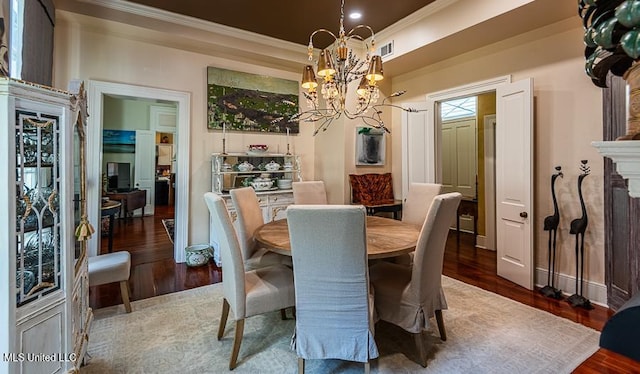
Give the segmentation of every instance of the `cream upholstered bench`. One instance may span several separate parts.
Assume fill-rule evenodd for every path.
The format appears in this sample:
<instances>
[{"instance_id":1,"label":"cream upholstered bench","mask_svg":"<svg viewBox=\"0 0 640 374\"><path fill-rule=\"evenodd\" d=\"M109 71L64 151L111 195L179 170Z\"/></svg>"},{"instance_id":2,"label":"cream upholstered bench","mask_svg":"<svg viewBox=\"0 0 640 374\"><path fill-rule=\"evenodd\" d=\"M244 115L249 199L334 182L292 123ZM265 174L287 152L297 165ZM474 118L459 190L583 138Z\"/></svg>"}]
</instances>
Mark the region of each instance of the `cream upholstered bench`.
<instances>
[{"instance_id":1,"label":"cream upholstered bench","mask_svg":"<svg viewBox=\"0 0 640 374\"><path fill-rule=\"evenodd\" d=\"M128 288L128 281L130 274L131 262L130 257L130 253L126 251L115 252L89 257L88 262L89 286L96 286L116 282L120 282L120 286L121 294L124 306L127 313L131 312Z\"/></svg>"}]
</instances>

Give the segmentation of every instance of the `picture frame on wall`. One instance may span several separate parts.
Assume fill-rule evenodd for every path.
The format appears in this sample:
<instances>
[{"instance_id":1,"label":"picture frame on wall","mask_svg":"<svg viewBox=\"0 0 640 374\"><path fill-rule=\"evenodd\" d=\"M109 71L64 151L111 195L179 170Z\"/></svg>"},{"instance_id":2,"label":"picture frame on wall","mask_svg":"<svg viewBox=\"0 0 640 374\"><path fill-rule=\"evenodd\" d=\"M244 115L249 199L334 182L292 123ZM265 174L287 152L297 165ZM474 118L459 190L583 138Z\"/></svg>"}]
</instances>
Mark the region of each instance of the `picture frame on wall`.
<instances>
[{"instance_id":1,"label":"picture frame on wall","mask_svg":"<svg viewBox=\"0 0 640 374\"><path fill-rule=\"evenodd\" d=\"M113 130L105 129L103 132L103 153L135 153L136 136L136 132L129 130Z\"/></svg>"},{"instance_id":2,"label":"picture frame on wall","mask_svg":"<svg viewBox=\"0 0 640 374\"><path fill-rule=\"evenodd\" d=\"M271 133L285 133L288 127L293 135L299 133L299 123L287 121L294 115L298 113L299 83L296 81L212 67L207 68L207 125L208 129L232 131L241 131Z\"/></svg>"},{"instance_id":3,"label":"picture frame on wall","mask_svg":"<svg viewBox=\"0 0 640 374\"><path fill-rule=\"evenodd\" d=\"M356 127L356 158L355 162L356 166L382 166L385 164L386 142L385 131L381 129L369 127Z\"/></svg>"}]
</instances>

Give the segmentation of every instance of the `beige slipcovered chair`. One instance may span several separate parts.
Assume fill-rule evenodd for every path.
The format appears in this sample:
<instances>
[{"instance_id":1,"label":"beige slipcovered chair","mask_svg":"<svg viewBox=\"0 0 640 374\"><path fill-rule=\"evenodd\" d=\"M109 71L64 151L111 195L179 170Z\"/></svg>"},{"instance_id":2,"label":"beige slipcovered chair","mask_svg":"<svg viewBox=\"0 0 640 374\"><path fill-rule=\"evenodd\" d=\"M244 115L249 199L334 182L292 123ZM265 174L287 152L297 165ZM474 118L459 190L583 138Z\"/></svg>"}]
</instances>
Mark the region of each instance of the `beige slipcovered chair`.
<instances>
[{"instance_id":1,"label":"beige slipcovered chair","mask_svg":"<svg viewBox=\"0 0 640 374\"><path fill-rule=\"evenodd\" d=\"M372 314L373 308L368 277L365 208L361 206L339 205L293 205L288 208L287 216L293 260L296 297L296 327L293 344L298 356L299 372L304 372L304 359L338 359L365 363L365 372L369 372L369 360L379 357L374 339Z\"/></svg>"},{"instance_id":2,"label":"beige slipcovered chair","mask_svg":"<svg viewBox=\"0 0 640 374\"><path fill-rule=\"evenodd\" d=\"M257 196L254 189L250 187L244 187L231 190L230 195L237 214L239 242L246 270L255 269L276 264L284 264L291 267L291 258L288 256L281 255L259 246L253 236L256 229L264 224L264 220Z\"/></svg>"},{"instance_id":3,"label":"beige slipcovered chair","mask_svg":"<svg viewBox=\"0 0 640 374\"><path fill-rule=\"evenodd\" d=\"M324 181L299 181L292 183L293 195L295 204L328 204Z\"/></svg>"},{"instance_id":4,"label":"beige slipcovered chair","mask_svg":"<svg viewBox=\"0 0 640 374\"><path fill-rule=\"evenodd\" d=\"M412 267L383 261L378 262L370 268L370 276L375 292L375 299L376 311L379 319L392 323L414 334L417 348L422 366L426 367L426 360L422 337L422 331L427 329L429 318L435 315L441 339L446 341L446 333L442 314L442 310L447 309L447 304L441 282L444 252L449 229L452 222L456 215L457 208L462 197L460 193L455 192L436 196L427 215L419 236L416 248L414 262Z\"/></svg>"},{"instance_id":5,"label":"beige slipcovered chair","mask_svg":"<svg viewBox=\"0 0 640 374\"><path fill-rule=\"evenodd\" d=\"M441 184L429 183L411 183L406 197L404 202L402 218L403 222L412 224L420 228L422 227L433 200L436 195L440 194L441 188ZM410 253L393 258L393 262L410 266L413 262L415 252Z\"/></svg>"},{"instance_id":6,"label":"beige slipcovered chair","mask_svg":"<svg viewBox=\"0 0 640 374\"><path fill-rule=\"evenodd\" d=\"M245 271L240 247L223 199L215 193L208 192L203 196L210 212L212 225L220 235L219 240L221 258L224 265L223 284L223 304L217 338L222 340L230 308L233 312L235 321L235 333L233 346L229 364L230 371L236 367L243 334L245 318L264 313L280 310L294 306L295 301L293 279L293 272L289 267L282 265L274 265L250 271Z\"/></svg>"},{"instance_id":7,"label":"beige slipcovered chair","mask_svg":"<svg viewBox=\"0 0 640 374\"><path fill-rule=\"evenodd\" d=\"M418 227L422 227L433 200L441 191L441 184L429 183L411 183L409 186L408 192L404 202L402 218L403 222L412 224Z\"/></svg>"}]
</instances>

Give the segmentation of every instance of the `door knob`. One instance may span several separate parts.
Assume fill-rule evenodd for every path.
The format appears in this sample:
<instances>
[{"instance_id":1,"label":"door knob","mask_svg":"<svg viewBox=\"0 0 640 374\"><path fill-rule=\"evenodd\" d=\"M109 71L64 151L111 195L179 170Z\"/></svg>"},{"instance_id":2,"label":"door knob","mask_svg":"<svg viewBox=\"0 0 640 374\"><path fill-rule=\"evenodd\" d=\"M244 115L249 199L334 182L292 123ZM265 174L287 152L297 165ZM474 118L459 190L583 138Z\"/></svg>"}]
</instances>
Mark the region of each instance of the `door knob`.
<instances>
[{"instance_id":1,"label":"door knob","mask_svg":"<svg viewBox=\"0 0 640 374\"><path fill-rule=\"evenodd\" d=\"M520 214L519 214L521 218L527 218L528 216L527 212L520 212Z\"/></svg>"}]
</instances>

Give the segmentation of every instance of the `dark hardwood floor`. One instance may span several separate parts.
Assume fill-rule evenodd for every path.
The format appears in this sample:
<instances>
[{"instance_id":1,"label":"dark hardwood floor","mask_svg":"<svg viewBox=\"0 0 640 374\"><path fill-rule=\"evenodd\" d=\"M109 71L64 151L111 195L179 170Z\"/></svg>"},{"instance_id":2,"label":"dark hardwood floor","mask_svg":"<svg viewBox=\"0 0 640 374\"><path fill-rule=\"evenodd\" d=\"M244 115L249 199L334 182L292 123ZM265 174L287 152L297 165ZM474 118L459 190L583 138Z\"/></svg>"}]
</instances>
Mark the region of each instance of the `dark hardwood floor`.
<instances>
[{"instance_id":1,"label":"dark hardwood floor","mask_svg":"<svg viewBox=\"0 0 640 374\"><path fill-rule=\"evenodd\" d=\"M222 278L222 271L211 261L205 266L191 268L182 263L177 265L173 259L173 246L166 233L162 222L162 218L174 218L173 206L157 206L155 212L155 216L125 220L117 220L114 229L113 251L128 250L132 257L132 266L130 284L132 300L138 300L164 294L220 282ZM462 234L459 244L455 235L451 235L447 243L443 273L448 276L573 321L601 331L606 321L614 313L608 309L598 306L591 310L571 307L565 300L555 300L544 297L536 291L527 290L496 275L496 257L495 252L474 248L471 234ZM640 363L604 349L600 349L580 366L573 373L640 373ZM118 283L94 287L90 288L90 306L95 309L122 303ZM107 244L106 238L102 238L102 253L106 252Z\"/></svg>"}]
</instances>

